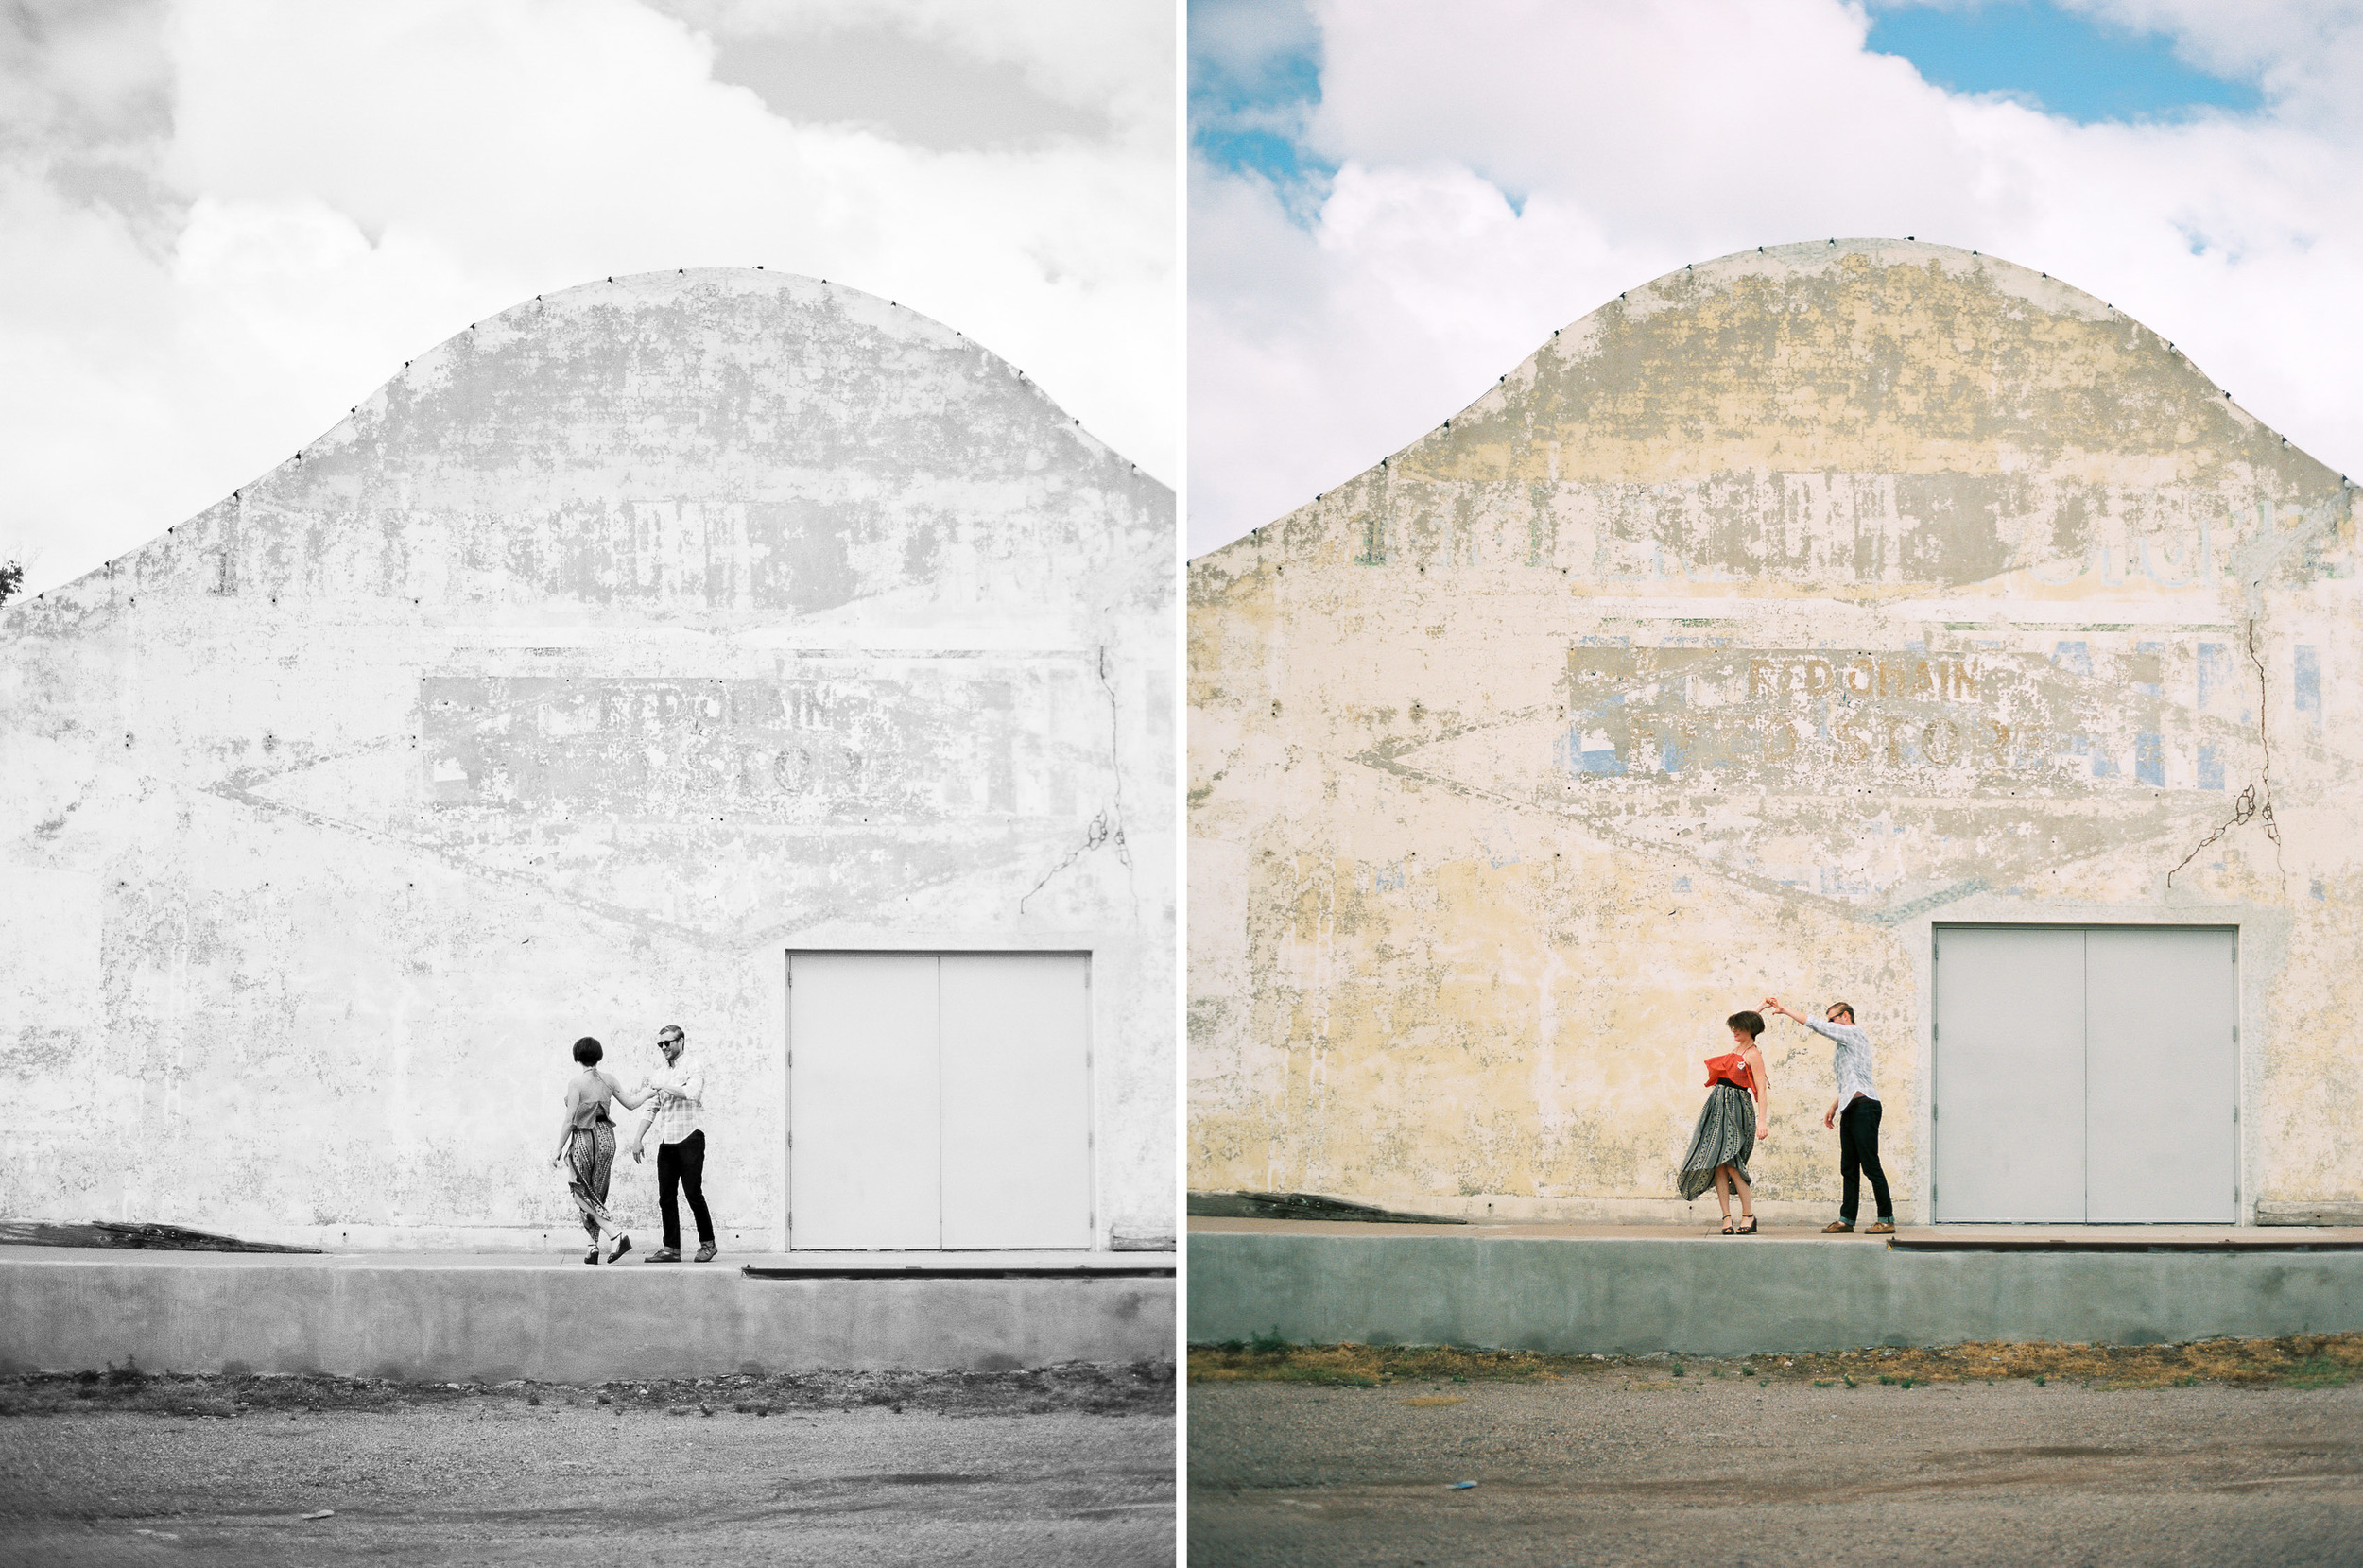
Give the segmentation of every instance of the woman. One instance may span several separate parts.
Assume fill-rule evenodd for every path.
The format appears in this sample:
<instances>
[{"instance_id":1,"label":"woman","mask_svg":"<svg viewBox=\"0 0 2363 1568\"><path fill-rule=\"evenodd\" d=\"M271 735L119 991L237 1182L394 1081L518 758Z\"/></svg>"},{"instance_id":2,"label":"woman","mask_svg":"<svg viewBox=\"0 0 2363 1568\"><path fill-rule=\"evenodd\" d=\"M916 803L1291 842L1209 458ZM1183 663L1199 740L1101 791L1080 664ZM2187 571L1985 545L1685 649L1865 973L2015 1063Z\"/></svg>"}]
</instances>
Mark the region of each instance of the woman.
<instances>
[{"instance_id":1,"label":"woman","mask_svg":"<svg viewBox=\"0 0 2363 1568\"><path fill-rule=\"evenodd\" d=\"M607 1106L612 1099L635 1109L653 1096L654 1090L629 1092L597 1066L604 1049L596 1039L586 1036L575 1042L572 1055L584 1070L566 1085L561 1142L552 1165L570 1168L569 1190L593 1242L582 1262L595 1265L601 1262L600 1243L604 1236L611 1246L604 1261L612 1264L630 1249L630 1237L614 1224L606 1203L616 1138Z\"/></svg>"},{"instance_id":2,"label":"woman","mask_svg":"<svg viewBox=\"0 0 2363 1568\"><path fill-rule=\"evenodd\" d=\"M1769 1078L1756 1042L1766 1025L1760 1013L1742 1010L1727 1020L1736 1049L1706 1060L1708 1094L1680 1173L1680 1194L1688 1202L1712 1184L1723 1215L1722 1235L1752 1235L1757 1229L1746 1163L1760 1134L1768 1141L1768 1119L1763 1110ZM1731 1190L1737 1191L1743 1223L1735 1228L1731 1215Z\"/></svg>"}]
</instances>

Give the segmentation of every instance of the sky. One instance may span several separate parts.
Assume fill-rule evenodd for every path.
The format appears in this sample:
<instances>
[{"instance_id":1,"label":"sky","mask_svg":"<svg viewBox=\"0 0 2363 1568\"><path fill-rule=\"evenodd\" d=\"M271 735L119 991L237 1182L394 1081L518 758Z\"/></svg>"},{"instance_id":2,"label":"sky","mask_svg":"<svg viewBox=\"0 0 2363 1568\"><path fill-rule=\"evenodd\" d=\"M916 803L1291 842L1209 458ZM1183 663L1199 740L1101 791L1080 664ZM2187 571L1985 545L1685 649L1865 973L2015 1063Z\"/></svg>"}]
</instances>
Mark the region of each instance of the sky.
<instances>
[{"instance_id":1,"label":"sky","mask_svg":"<svg viewBox=\"0 0 2363 1568\"><path fill-rule=\"evenodd\" d=\"M2363 476L2363 0L1193 0L1189 7L1189 553L1201 554L1303 505L1451 417L1560 328L1665 271L1757 246L1817 237L1915 237L1996 254L2070 282L2160 331L2265 422L2336 469Z\"/></svg>"},{"instance_id":2,"label":"sky","mask_svg":"<svg viewBox=\"0 0 2363 1568\"><path fill-rule=\"evenodd\" d=\"M1182 476L1175 10L1165 0L0 0L0 561L22 560L28 594L66 581L150 539L288 457L422 352L515 302L606 275L688 266L753 266L826 277L900 302L963 332L1020 368L1083 425L1163 481Z\"/></svg>"}]
</instances>

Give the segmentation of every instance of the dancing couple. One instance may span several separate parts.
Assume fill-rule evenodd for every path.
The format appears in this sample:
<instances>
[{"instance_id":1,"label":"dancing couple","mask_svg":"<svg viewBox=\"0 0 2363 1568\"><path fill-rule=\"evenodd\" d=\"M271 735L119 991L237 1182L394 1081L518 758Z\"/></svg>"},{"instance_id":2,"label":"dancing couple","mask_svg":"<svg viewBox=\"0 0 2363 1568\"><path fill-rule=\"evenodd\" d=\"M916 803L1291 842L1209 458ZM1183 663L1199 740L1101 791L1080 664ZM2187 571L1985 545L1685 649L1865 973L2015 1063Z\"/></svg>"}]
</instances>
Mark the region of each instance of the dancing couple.
<instances>
[{"instance_id":1,"label":"dancing couple","mask_svg":"<svg viewBox=\"0 0 2363 1568\"><path fill-rule=\"evenodd\" d=\"M1767 1026L1763 1013L1745 1009L1727 1018L1734 1048L1705 1061L1708 1094L1681 1168L1678 1190L1687 1202L1713 1186L1723 1216L1721 1235L1752 1235L1758 1232L1747 1163L1758 1139L1768 1141L1768 1076L1757 1042ZM1824 1116L1824 1126L1839 1132L1841 1158L1841 1205L1837 1220L1824 1227L1824 1234L1854 1232L1862 1176L1869 1176L1878 1215L1865 1233L1885 1234L1893 1232L1893 1208L1876 1146L1881 1106L1871 1079L1872 1049L1849 1003L1832 1003L1821 1022L1803 1016L1768 996L1762 1008L1799 1023L1832 1041L1837 1094ZM1733 1196L1741 1208L1736 1224L1731 1212Z\"/></svg>"},{"instance_id":2,"label":"dancing couple","mask_svg":"<svg viewBox=\"0 0 2363 1568\"><path fill-rule=\"evenodd\" d=\"M685 1034L678 1025L667 1025L655 1041L665 1067L647 1076L637 1090L624 1090L618 1079L599 1066L604 1049L595 1038L578 1039L571 1054L582 1070L567 1084L560 1146L552 1165L568 1170L568 1187L592 1243L582 1261L587 1264L614 1263L631 1249L630 1238L615 1221L607 1201L617 1139L609 1108L611 1101L630 1110L651 1105L628 1150L636 1163L645 1159L643 1145L651 1127L659 1130L658 1173L664 1245L645 1261L658 1263L681 1261L677 1194L685 1195L700 1236L696 1262L710 1262L716 1254L715 1232L702 1192L705 1138L701 1125L703 1080L700 1070L685 1062Z\"/></svg>"}]
</instances>

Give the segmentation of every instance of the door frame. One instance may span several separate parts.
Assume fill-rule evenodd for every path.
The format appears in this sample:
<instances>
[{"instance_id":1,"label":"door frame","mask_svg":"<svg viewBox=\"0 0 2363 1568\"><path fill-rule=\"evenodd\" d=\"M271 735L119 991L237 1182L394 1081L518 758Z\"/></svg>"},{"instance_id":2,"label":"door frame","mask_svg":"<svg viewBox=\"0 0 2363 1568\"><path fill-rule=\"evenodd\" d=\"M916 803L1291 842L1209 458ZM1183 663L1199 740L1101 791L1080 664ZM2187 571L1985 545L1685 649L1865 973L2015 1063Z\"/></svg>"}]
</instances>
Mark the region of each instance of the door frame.
<instances>
[{"instance_id":1,"label":"door frame","mask_svg":"<svg viewBox=\"0 0 2363 1568\"><path fill-rule=\"evenodd\" d=\"M1920 955L1926 966L1922 991L1917 1128L1924 1155L1919 1162L1916 1198L1924 1223L1990 1224L1999 1221L1940 1221L1935 1215L1935 1183L1940 1119L1936 1104L1937 1000L1939 947L1944 932L1963 930L2182 930L2229 932L2233 940L2234 1117L2234 1159L2235 1190L2234 1225L2253 1224L2255 1185L2251 1166L2251 1079L2260 1048L2251 1030L2249 922L2234 915L2204 918L2215 911L2194 910L2181 919L2172 911L2149 919L2127 918L2122 910L2082 918L2063 913L2049 919L1930 919Z\"/></svg>"},{"instance_id":2,"label":"door frame","mask_svg":"<svg viewBox=\"0 0 2363 1568\"><path fill-rule=\"evenodd\" d=\"M783 1048L775 1060L775 1102L782 1110L781 1136L774 1145L777 1189L783 1197L780 1216L775 1229L781 1252L795 1252L792 1143L794 1105L792 967L795 959L831 957L1075 957L1083 960L1087 992L1084 1052L1088 1195L1091 1238L1085 1251L1103 1251L1098 1198L1102 1184L1098 1132L1102 1116L1098 1094L1098 1042L1102 1035L1100 1011L1103 988L1098 982L1099 954L1093 948L1056 943L1036 947L1009 946L1006 942L987 945L936 944L921 946L846 947L841 945L785 948L780 971Z\"/></svg>"}]
</instances>

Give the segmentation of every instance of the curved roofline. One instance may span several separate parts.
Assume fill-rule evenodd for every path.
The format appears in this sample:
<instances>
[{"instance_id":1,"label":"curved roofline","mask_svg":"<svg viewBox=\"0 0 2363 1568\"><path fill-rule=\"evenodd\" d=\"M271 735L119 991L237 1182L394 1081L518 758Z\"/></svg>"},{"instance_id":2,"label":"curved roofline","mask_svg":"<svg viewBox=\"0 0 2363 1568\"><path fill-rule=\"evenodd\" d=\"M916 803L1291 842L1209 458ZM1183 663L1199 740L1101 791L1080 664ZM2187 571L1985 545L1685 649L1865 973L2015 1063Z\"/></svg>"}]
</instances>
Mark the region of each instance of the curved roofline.
<instances>
[{"instance_id":1,"label":"curved roofline","mask_svg":"<svg viewBox=\"0 0 2363 1568\"><path fill-rule=\"evenodd\" d=\"M1481 393L1446 419L1366 467L1334 483L1308 502L1191 560L1210 562L1234 549L1253 543L1264 529L1289 523L1319 507L1329 491L1362 482L1424 443L1441 437L1456 420L1506 404L1509 380L1530 386L1538 361L1563 335L1585 328L1615 304L1651 306L1659 302L1633 296L1660 294L1675 280L1701 281L1802 267L1809 259L1820 265L1853 254L1930 260L1983 269L2028 302L2052 311L2069 311L2094 320L2121 319L2147 331L2216 391L2224 389L2160 333L2094 295L2045 273L1999 256L1915 238L1837 237L1759 246L1675 268L1623 292L1560 328ZM2273 429L2225 393L2225 401L2234 413L2269 434ZM1681 308L1680 302L1666 300L1658 308Z\"/></svg>"},{"instance_id":2,"label":"curved roofline","mask_svg":"<svg viewBox=\"0 0 2363 1568\"><path fill-rule=\"evenodd\" d=\"M822 295L877 308L882 298L854 285L758 266L745 267L702 267L612 275L536 295L473 322L414 356L349 408L348 415L297 449L291 457L238 484L232 491L77 577L0 607L0 616L16 607L43 600L104 576L150 548L182 526L226 503L242 499L243 491L297 470L307 453L341 448L358 437L357 423L363 411L383 406L395 388L437 372L462 340L489 326L505 326L518 332L528 331L514 319L536 307L606 291L710 278L746 283L757 280L820 290ZM1094 455L1123 461L1136 474L1140 466L1083 426L1013 362L939 319L888 298L883 306L939 337L945 349L974 350L1016 377Z\"/></svg>"}]
</instances>

